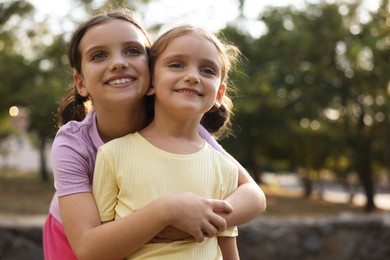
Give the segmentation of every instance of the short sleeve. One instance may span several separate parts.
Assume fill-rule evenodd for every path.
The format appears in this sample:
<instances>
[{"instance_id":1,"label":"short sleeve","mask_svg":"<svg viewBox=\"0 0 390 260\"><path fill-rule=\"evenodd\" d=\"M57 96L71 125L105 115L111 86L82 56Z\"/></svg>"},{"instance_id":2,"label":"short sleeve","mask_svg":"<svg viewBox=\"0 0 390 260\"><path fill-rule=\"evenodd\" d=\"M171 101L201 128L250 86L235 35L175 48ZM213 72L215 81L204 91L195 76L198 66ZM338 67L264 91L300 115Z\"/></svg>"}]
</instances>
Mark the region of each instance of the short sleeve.
<instances>
[{"instance_id":1,"label":"short sleeve","mask_svg":"<svg viewBox=\"0 0 390 260\"><path fill-rule=\"evenodd\" d=\"M54 178L54 183L58 197L80 192L91 192L91 182L89 174L91 170L89 161L91 161L90 155L83 144L74 136L70 133L62 133L56 137L53 143L51 151L51 160Z\"/></svg>"},{"instance_id":2,"label":"short sleeve","mask_svg":"<svg viewBox=\"0 0 390 260\"><path fill-rule=\"evenodd\" d=\"M112 221L115 217L115 208L117 200L118 188L112 165L110 162L109 157L106 156L105 151L102 146L98 151L96 160L94 176L93 183L93 193L98 209L101 221Z\"/></svg>"},{"instance_id":3,"label":"short sleeve","mask_svg":"<svg viewBox=\"0 0 390 260\"><path fill-rule=\"evenodd\" d=\"M225 231L221 232L219 232L218 231L217 236L232 237L237 237L238 235L238 230L237 226L232 226L234 227L228 227Z\"/></svg>"}]
</instances>

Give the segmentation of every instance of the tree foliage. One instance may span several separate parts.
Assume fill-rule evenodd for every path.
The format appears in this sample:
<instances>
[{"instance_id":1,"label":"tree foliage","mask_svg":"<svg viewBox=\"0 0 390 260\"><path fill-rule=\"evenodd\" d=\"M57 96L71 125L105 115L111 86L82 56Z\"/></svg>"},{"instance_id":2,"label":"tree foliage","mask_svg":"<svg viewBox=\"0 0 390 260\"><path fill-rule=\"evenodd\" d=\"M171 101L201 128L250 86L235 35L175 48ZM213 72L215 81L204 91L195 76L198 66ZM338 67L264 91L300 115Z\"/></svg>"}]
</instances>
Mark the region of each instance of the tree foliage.
<instances>
[{"instance_id":1,"label":"tree foliage","mask_svg":"<svg viewBox=\"0 0 390 260\"><path fill-rule=\"evenodd\" d=\"M387 112L390 106L387 90L389 76L385 74L389 69L390 27L389 6L388 1L382 1L382 5L377 13L371 13L371 20L364 23L359 19L360 1L328 3L323 1L316 4L307 4L301 11L292 7L270 8L260 15L259 20L263 22L267 29L265 34L256 39L234 27L224 29L224 35L240 47L248 61L243 62L242 73L237 73L234 78L240 83L240 94L235 100L237 111L236 122L241 128L237 135L237 139L225 143L227 147L256 174L269 169L297 171L304 169L314 173L327 168L342 177L352 171L359 175L366 192L367 199L366 210L371 212L375 207L373 199L374 187L375 165L379 168L388 167L389 158L386 149L389 133Z\"/></svg>"},{"instance_id":2,"label":"tree foliage","mask_svg":"<svg viewBox=\"0 0 390 260\"><path fill-rule=\"evenodd\" d=\"M382 169L390 170L390 153L386 150L390 143L388 114L390 109L389 84L390 31L389 0L381 0L381 7L370 15L370 19L363 21L360 17L361 1L320 1L315 4L307 3L301 10L291 6L269 8L259 14L258 20L267 30L259 37L252 37L241 25L245 22L244 11L240 12L239 20L231 23L221 31L225 38L234 43L242 50L243 56L241 67L231 77L238 89L234 102L236 111L235 122L235 137L222 142L224 147L249 169L255 178L261 177L261 172L269 170L280 171L308 172L310 177L325 169L334 172L342 179L350 173L359 175L367 195L367 212L375 208L373 199L375 179ZM34 11L34 7L25 0L0 3L0 73L2 77L0 84L0 141L11 132L8 110L11 105L25 106L29 111L29 129L42 155L41 164L42 179L47 179L44 150L56 131L54 117L59 99L72 78L65 54L67 36L62 32L56 36L49 31L47 22L28 21L29 26L25 27L27 19ZM88 13L94 13L97 9L106 8L113 4L129 6L135 10L152 1L103 1L98 8L92 0L73 0ZM242 9L246 2L239 0L238 5Z\"/></svg>"},{"instance_id":3,"label":"tree foliage","mask_svg":"<svg viewBox=\"0 0 390 260\"><path fill-rule=\"evenodd\" d=\"M47 180L48 176L46 166L46 159L45 154L46 146L55 133L55 127L53 116L56 110L56 100L58 100L67 85L65 83L67 78L64 72L68 70L66 63L63 58L65 46L62 36L57 37L50 35L46 24L33 23L31 29L22 28L24 20L25 22L28 14L30 17L34 11L33 6L25 1L12 1L8 4L4 3L0 5L2 16L0 19L2 27L0 45L4 48L0 54L0 74L4 75L0 84L0 94L1 98L0 107L0 119L5 122L9 121L8 110L13 105L24 107L28 110L28 120L29 124L28 129L34 144L39 149L41 156L41 176L43 180ZM0 130L5 138L10 132L7 122ZM49 36L52 40L50 46L42 44L41 37ZM23 47L20 41L24 39L28 41ZM35 54L28 58L30 52Z\"/></svg>"}]
</instances>

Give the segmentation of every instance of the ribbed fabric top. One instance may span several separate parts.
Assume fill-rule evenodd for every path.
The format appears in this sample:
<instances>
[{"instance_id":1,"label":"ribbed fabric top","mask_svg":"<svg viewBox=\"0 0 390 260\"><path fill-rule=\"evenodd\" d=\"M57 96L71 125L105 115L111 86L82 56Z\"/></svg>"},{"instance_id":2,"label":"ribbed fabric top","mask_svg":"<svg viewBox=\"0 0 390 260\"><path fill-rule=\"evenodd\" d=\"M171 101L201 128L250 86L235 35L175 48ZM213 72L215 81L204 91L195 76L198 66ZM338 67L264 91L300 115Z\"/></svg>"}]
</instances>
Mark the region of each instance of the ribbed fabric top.
<instances>
[{"instance_id":1,"label":"ribbed fabric top","mask_svg":"<svg viewBox=\"0 0 390 260\"><path fill-rule=\"evenodd\" d=\"M93 190L102 221L106 221L121 218L146 205L157 198L164 195L181 192L192 192L203 197L217 199L224 199L237 188L238 172L238 167L222 154L214 149L207 143L196 153L185 155L180 155L167 152L157 148L150 143L137 132L112 141L100 147L96 162ZM216 238L207 239L202 243L197 243L193 240L173 242L168 245L158 243L145 246L132 255L129 259L220 259L221 255ZM229 236L237 236L237 228L231 228L218 235Z\"/></svg>"},{"instance_id":2,"label":"ribbed fabric top","mask_svg":"<svg viewBox=\"0 0 390 260\"><path fill-rule=\"evenodd\" d=\"M62 224L58 203L58 197L81 192L93 192L91 187L97 151L103 142L98 133L96 121L96 113L93 111L87 115L85 119L81 122L75 121L70 121L59 129L53 143L51 153L51 157L54 179L54 184L56 191L53 197L50 207L50 213ZM199 126L199 135L203 138L215 149L223 153L223 149L207 131L204 127Z\"/></svg>"}]
</instances>

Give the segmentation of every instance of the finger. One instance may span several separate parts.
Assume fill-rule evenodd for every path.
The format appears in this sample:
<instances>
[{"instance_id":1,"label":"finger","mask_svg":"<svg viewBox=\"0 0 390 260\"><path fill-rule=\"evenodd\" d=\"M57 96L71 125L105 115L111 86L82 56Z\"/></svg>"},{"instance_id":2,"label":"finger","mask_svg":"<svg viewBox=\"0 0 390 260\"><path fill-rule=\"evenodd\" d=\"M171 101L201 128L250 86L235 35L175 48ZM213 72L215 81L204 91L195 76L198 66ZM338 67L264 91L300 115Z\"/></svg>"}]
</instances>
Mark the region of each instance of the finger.
<instances>
[{"instance_id":1,"label":"finger","mask_svg":"<svg viewBox=\"0 0 390 260\"><path fill-rule=\"evenodd\" d=\"M203 235L210 238L215 236L217 234L218 230L213 224L209 223L210 224L205 225L202 230L203 231Z\"/></svg>"},{"instance_id":2,"label":"finger","mask_svg":"<svg viewBox=\"0 0 390 260\"><path fill-rule=\"evenodd\" d=\"M228 214L232 213L233 212L233 208L230 204L225 201L221 200L210 200L212 205L213 211L216 212L222 212Z\"/></svg>"},{"instance_id":3,"label":"finger","mask_svg":"<svg viewBox=\"0 0 390 260\"><path fill-rule=\"evenodd\" d=\"M204 241L205 236L201 230L200 229L196 231L192 234L191 234L197 243L198 241L199 243Z\"/></svg>"},{"instance_id":4,"label":"finger","mask_svg":"<svg viewBox=\"0 0 390 260\"><path fill-rule=\"evenodd\" d=\"M225 230L227 226L227 224L226 220L222 217L216 214L212 216L209 221L217 230L221 232Z\"/></svg>"}]
</instances>

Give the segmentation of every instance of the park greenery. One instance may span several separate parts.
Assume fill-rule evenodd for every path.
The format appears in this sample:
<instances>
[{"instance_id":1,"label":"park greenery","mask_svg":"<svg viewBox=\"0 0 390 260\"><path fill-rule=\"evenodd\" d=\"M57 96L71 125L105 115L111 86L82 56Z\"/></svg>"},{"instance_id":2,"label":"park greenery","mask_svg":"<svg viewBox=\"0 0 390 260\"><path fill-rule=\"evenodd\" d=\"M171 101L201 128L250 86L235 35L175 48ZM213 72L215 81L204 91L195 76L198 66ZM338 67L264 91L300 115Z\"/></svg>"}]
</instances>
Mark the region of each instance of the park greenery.
<instances>
[{"instance_id":1,"label":"park greenery","mask_svg":"<svg viewBox=\"0 0 390 260\"><path fill-rule=\"evenodd\" d=\"M367 198L365 210L369 212L375 209L374 198L377 180L390 172L390 120L389 116L390 106L390 6L388 0L380 0L380 9L370 12L368 19L361 19L361 1L340 1L308 3L299 9L292 6L268 8L258 15L258 21L267 28L261 36L255 37L242 28L246 17L241 15L220 31L220 35L238 46L244 54L241 62L231 79L238 90L233 93L235 109L234 124L234 135L220 141L226 149L246 167L257 181L261 182L261 173L267 171L279 172L283 171L294 172L310 180L320 180L324 172L331 172L339 181L347 182L351 175L357 176ZM27 109L29 121L28 131L41 155L41 175L43 180L47 180L45 149L50 143L56 132L55 114L60 97L71 80L71 73L66 56L66 34L62 33L54 35L44 21L39 23L30 19L32 13L36 11L31 3L24 1L0 2L0 130L0 153L2 141L15 132L8 112L10 107L16 105ZM92 0L72 0L88 13L94 12ZM138 10L133 1L106 1L105 5L116 2ZM152 1L139 1L138 5L146 6ZM237 7L242 9L244 0L237 1Z\"/></svg>"}]
</instances>

